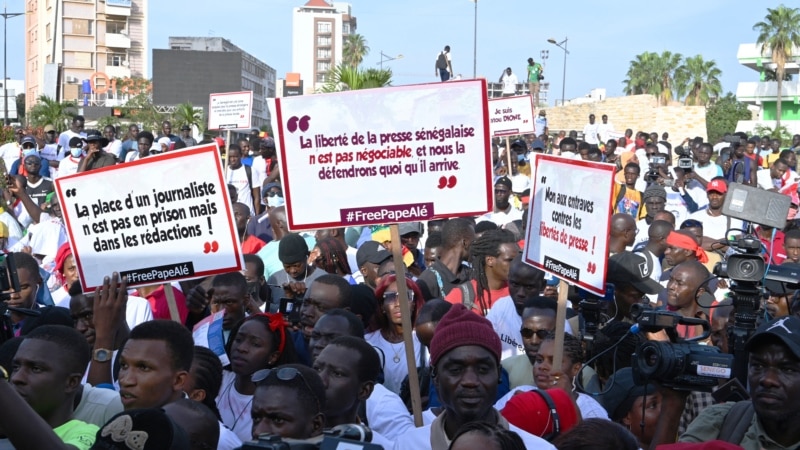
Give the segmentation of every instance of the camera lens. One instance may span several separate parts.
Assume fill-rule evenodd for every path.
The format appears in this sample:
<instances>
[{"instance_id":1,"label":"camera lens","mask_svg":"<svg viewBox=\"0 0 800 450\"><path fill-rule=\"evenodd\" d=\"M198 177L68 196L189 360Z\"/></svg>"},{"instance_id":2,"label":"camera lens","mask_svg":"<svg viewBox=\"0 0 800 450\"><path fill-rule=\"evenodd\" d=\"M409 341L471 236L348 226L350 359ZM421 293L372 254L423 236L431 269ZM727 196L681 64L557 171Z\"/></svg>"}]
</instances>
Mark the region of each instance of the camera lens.
<instances>
[{"instance_id":1,"label":"camera lens","mask_svg":"<svg viewBox=\"0 0 800 450\"><path fill-rule=\"evenodd\" d=\"M747 277L751 276L756 270L756 265L750 260L743 260L739 267L740 272L743 276Z\"/></svg>"}]
</instances>

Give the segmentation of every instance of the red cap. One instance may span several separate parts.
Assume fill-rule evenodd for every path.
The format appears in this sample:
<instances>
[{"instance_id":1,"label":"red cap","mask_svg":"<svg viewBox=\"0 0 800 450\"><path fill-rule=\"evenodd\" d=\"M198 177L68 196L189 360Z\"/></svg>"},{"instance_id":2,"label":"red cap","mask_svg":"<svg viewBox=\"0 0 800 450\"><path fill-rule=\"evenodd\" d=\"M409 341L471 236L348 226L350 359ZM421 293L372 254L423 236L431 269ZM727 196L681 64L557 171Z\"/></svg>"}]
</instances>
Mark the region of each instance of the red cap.
<instances>
[{"instance_id":1,"label":"red cap","mask_svg":"<svg viewBox=\"0 0 800 450\"><path fill-rule=\"evenodd\" d=\"M728 189L725 181L721 179L716 179L708 182L707 187L707 192L715 191L724 194L726 193Z\"/></svg>"}]
</instances>

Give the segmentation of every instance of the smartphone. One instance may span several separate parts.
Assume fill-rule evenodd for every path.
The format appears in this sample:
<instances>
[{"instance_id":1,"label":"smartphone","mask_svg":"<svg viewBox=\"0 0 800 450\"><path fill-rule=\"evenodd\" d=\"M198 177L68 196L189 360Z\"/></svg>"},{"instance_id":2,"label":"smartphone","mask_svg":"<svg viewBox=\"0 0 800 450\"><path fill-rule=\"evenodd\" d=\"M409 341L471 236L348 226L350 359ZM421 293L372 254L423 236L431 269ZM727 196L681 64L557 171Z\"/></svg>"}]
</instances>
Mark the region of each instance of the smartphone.
<instances>
[{"instance_id":1,"label":"smartphone","mask_svg":"<svg viewBox=\"0 0 800 450\"><path fill-rule=\"evenodd\" d=\"M297 299L287 298L283 297L285 298L280 298L278 312L282 314L286 319L290 323L298 323L300 320L300 308L302 304L302 299Z\"/></svg>"}]
</instances>

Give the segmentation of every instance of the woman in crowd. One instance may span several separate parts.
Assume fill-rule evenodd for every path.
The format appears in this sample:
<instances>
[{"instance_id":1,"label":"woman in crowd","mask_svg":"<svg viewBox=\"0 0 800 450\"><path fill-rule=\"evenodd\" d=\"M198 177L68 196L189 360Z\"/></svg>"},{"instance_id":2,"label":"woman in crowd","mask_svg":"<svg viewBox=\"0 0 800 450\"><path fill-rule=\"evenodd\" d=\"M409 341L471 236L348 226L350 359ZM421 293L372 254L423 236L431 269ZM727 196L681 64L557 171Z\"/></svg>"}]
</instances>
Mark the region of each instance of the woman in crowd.
<instances>
[{"instance_id":1,"label":"woman in crowd","mask_svg":"<svg viewBox=\"0 0 800 450\"><path fill-rule=\"evenodd\" d=\"M219 421L219 439L217 445L218 450L231 450L241 445L241 439L221 422L220 415L215 399L219 395L223 374L223 369L219 357L211 350L205 347L195 346L192 365L184 390L189 399L201 403L210 409Z\"/></svg>"},{"instance_id":2,"label":"woman in crowd","mask_svg":"<svg viewBox=\"0 0 800 450\"><path fill-rule=\"evenodd\" d=\"M352 270L349 264L346 253L347 249L344 243L337 239L328 237L318 241L309 255L308 264L313 265L323 270L328 273L338 275L345 278L351 285L357 284L352 276Z\"/></svg>"}]
</instances>

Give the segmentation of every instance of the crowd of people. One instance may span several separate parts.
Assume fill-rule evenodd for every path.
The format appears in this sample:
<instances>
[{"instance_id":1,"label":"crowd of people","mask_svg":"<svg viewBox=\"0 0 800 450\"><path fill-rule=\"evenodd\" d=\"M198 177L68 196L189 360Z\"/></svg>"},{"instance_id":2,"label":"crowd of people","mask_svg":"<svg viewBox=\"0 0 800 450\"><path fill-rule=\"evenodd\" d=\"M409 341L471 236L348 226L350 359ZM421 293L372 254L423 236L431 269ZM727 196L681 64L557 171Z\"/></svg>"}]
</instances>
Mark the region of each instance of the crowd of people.
<instances>
[{"instance_id":1,"label":"crowd of people","mask_svg":"<svg viewBox=\"0 0 800 450\"><path fill-rule=\"evenodd\" d=\"M710 335L699 324L677 325L673 334L730 351L728 334L735 322L735 281L710 276L716 265L736 253L736 240L750 235L761 244L760 254L769 266L800 264L800 228L794 218L800 203L795 167L800 135L785 149L779 139L735 134L714 145L696 137L673 146L666 134L627 131L617 139L606 115L598 125L591 115L582 139L544 135L514 140L507 153L495 147L494 209L474 218L447 218L399 224L400 242L393 242L388 226L334 228L299 234L289 231L274 140L255 132L235 143L216 138L228 164L227 181L245 269L201 279L132 288L113 271L95 292L83 292L51 179L131 161L197 144L186 126L177 137L166 120L157 136L132 124L121 140L113 128L84 132L80 115L63 134L48 125L43 140L17 129L16 140L0 147L5 174L4 202L0 216L0 238L19 284L3 293L3 341L0 347L0 400L0 416L0 448L234 449L265 434L320 444L327 430L352 423L371 428L371 442L387 449L504 449L653 448L660 444L721 440L742 449L787 449L800 447L800 429L794 427L800 408L800 305L795 284L770 280L759 284L758 327L746 343L749 399L734 403L717 402L708 390L676 389L640 377L630 357L647 340L664 340L664 334L636 332L637 313L645 306L684 318L708 320ZM524 261L523 254L532 160L544 152L616 166L607 259L607 282L614 286L593 323L579 293ZM750 185L791 198L785 229L777 229L722 213L730 183ZM558 295L568 300L567 320L557 324ZM405 328L402 311L407 304L412 330ZM392 246L402 246L402 261L393 259ZM409 374L407 348L417 369Z\"/></svg>"}]
</instances>

